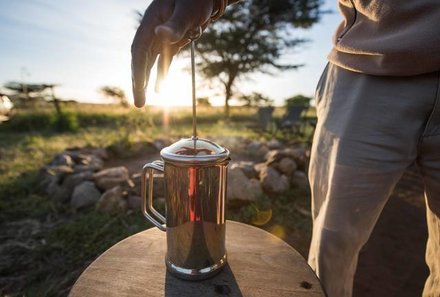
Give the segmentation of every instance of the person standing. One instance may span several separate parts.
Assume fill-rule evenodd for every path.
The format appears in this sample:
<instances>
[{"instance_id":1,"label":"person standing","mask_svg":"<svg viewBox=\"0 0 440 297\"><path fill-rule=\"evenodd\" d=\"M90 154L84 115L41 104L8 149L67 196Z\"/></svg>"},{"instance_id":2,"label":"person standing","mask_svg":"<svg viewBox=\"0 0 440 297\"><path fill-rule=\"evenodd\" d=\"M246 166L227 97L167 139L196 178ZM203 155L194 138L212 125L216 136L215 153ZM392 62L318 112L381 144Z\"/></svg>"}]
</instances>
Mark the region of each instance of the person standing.
<instances>
[{"instance_id":1,"label":"person standing","mask_svg":"<svg viewBox=\"0 0 440 297\"><path fill-rule=\"evenodd\" d=\"M313 233L308 262L319 278L329 297L352 297L353 280L360 248L366 243L391 192L406 168L415 163L419 166L424 179L429 238L427 244L426 259L430 272L423 291L423 297L440 297L440 2L436 0L339 0L339 7L344 20L334 34L334 46L328 57L329 62L318 83L316 97L318 123L313 140L309 174L312 196ZM145 102L145 90L151 68L159 54L158 77L165 75L174 55L181 47L189 42L185 37L188 31L199 26L206 27L212 14L217 14L226 0L154 0L146 11L132 45L133 92L135 105L141 107Z\"/></svg>"}]
</instances>

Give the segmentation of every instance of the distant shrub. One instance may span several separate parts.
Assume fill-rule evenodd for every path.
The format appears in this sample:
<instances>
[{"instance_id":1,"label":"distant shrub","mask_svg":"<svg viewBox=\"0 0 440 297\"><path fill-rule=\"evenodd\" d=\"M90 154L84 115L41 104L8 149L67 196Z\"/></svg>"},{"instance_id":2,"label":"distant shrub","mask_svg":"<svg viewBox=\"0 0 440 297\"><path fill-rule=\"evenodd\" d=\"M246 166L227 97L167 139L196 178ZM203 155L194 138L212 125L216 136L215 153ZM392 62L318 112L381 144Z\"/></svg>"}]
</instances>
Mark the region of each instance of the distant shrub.
<instances>
[{"instance_id":1,"label":"distant shrub","mask_svg":"<svg viewBox=\"0 0 440 297\"><path fill-rule=\"evenodd\" d=\"M210 100L209 102L209 98L205 97L201 97L196 99L197 103L197 106L202 107L210 107L211 105Z\"/></svg>"},{"instance_id":2,"label":"distant shrub","mask_svg":"<svg viewBox=\"0 0 440 297\"><path fill-rule=\"evenodd\" d=\"M115 127L119 125L123 116L124 115L110 113L100 112L89 112L85 113L83 112L80 112L76 113L78 121L79 122L81 127L104 126L111 126Z\"/></svg>"},{"instance_id":3,"label":"distant shrub","mask_svg":"<svg viewBox=\"0 0 440 297\"><path fill-rule=\"evenodd\" d=\"M72 113L63 113L59 114L51 114L50 119L50 128L58 132L74 132L78 131L79 127L79 124L78 119L76 114Z\"/></svg>"},{"instance_id":4,"label":"distant shrub","mask_svg":"<svg viewBox=\"0 0 440 297\"><path fill-rule=\"evenodd\" d=\"M312 99L313 98L302 95L297 95L290 98L285 99L285 103L286 107L300 105L309 106Z\"/></svg>"},{"instance_id":5,"label":"distant shrub","mask_svg":"<svg viewBox=\"0 0 440 297\"><path fill-rule=\"evenodd\" d=\"M0 131L21 132L30 132L44 130L48 129L50 126L50 113L40 113L42 112L33 113L29 112L29 113L16 114L7 122L0 125Z\"/></svg>"},{"instance_id":6,"label":"distant shrub","mask_svg":"<svg viewBox=\"0 0 440 297\"><path fill-rule=\"evenodd\" d=\"M64 132L77 132L80 126L77 115L69 112L60 114L44 112L37 112L35 113L28 112L15 115L7 122L1 125L0 126L0 131L15 132L45 132L49 131Z\"/></svg>"}]
</instances>

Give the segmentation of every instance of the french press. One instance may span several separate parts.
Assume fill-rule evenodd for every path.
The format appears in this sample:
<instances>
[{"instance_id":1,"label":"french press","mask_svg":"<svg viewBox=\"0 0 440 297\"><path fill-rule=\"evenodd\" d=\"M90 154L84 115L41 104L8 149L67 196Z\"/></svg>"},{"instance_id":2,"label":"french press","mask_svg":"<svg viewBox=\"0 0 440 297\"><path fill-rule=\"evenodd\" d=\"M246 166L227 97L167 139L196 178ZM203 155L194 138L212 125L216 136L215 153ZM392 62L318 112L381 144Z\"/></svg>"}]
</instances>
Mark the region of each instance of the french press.
<instances>
[{"instance_id":1,"label":"french press","mask_svg":"<svg viewBox=\"0 0 440 297\"><path fill-rule=\"evenodd\" d=\"M142 210L145 217L162 231L166 231L167 244L166 265L169 272L181 278L191 280L199 280L208 278L216 274L226 263L225 234L225 201L227 181L227 167L230 159L228 150L209 140L197 138L195 97L194 40L191 40L191 47L193 114L193 136L179 141L161 150L160 155L162 160L146 164L143 168L141 193L142 199ZM161 215L153 206L153 170L164 172L166 216Z\"/></svg>"}]
</instances>

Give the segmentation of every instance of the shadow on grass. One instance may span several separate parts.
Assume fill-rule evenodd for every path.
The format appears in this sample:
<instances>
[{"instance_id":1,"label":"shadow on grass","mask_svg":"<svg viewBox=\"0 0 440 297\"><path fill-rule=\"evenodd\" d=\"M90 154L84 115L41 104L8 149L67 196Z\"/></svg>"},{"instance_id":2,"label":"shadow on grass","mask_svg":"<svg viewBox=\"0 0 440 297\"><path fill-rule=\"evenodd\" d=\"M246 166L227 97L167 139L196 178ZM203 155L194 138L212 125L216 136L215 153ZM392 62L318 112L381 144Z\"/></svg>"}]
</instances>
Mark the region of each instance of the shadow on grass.
<instances>
[{"instance_id":1,"label":"shadow on grass","mask_svg":"<svg viewBox=\"0 0 440 297\"><path fill-rule=\"evenodd\" d=\"M0 232L1 236L0 245L0 291L1 295L7 294L29 296L66 296L74 282L87 265L107 249L124 238L150 227L139 212L132 212L122 215L113 216L97 212L92 208L79 212L72 211L69 207L52 201L38 190L37 176L34 171L23 175L1 186L0 193Z\"/></svg>"}]
</instances>

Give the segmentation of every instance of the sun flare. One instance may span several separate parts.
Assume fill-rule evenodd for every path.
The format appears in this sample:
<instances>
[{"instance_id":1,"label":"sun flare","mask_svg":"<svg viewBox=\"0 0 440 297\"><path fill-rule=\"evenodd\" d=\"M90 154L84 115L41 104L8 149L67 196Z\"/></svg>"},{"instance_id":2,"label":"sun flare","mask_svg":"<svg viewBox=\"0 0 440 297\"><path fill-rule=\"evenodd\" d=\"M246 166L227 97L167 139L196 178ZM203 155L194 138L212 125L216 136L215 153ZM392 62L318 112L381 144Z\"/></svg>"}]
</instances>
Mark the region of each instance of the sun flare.
<instances>
[{"instance_id":1,"label":"sun flare","mask_svg":"<svg viewBox=\"0 0 440 297\"><path fill-rule=\"evenodd\" d=\"M152 98L150 99L148 104L153 105L166 107L187 106L191 105L191 78L190 74L178 69L174 70L171 70L166 78L160 83L160 87L157 93L154 90L155 76L150 82L150 89L152 89L150 95L146 97Z\"/></svg>"}]
</instances>

